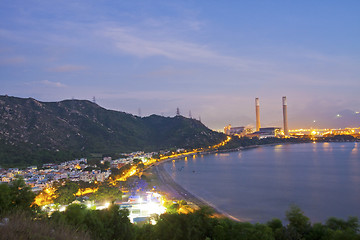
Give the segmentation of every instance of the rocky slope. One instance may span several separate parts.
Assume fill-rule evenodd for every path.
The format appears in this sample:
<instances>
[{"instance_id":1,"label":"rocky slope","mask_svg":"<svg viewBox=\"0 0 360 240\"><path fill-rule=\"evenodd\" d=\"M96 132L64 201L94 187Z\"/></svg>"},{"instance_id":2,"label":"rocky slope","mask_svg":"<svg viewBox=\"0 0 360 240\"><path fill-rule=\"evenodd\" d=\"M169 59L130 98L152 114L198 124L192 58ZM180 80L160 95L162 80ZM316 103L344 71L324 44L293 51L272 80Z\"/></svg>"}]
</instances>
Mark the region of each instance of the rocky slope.
<instances>
[{"instance_id":1,"label":"rocky slope","mask_svg":"<svg viewBox=\"0 0 360 240\"><path fill-rule=\"evenodd\" d=\"M41 102L31 98L21 98L5 96L0 96L0 165L8 165L14 163L35 163L60 160L77 156L85 156L91 153L116 153L143 150L148 151L155 151L172 148L188 148L205 146L215 144L224 139L224 135L210 130L199 121L178 116L172 118L153 115L141 118L130 114L105 109L92 102L84 100L66 100L58 102Z\"/></svg>"}]
</instances>

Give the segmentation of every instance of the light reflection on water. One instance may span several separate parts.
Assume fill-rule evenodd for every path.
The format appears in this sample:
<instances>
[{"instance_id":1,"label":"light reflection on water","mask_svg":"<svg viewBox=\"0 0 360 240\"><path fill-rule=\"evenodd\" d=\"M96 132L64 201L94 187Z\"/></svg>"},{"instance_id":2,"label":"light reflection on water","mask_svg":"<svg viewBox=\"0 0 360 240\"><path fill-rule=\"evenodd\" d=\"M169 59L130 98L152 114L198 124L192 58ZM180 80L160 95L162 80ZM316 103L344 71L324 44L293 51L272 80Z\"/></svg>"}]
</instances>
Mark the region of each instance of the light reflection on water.
<instances>
[{"instance_id":1,"label":"light reflection on water","mask_svg":"<svg viewBox=\"0 0 360 240\"><path fill-rule=\"evenodd\" d=\"M284 145L275 145L274 147L274 151L277 152L281 152Z\"/></svg>"},{"instance_id":2,"label":"light reflection on water","mask_svg":"<svg viewBox=\"0 0 360 240\"><path fill-rule=\"evenodd\" d=\"M313 143L305 144L268 146L237 152L222 154L201 156L201 161L177 161L174 168L171 163L165 163L165 167L178 182L191 192L207 200L221 209L238 218L245 218L255 222L265 222L274 217L284 219L285 212L292 203L298 204L313 221L323 221L332 216L343 218L353 215L360 217L360 207L358 203L360 196L360 155L358 143ZM182 171L177 170L183 166Z\"/></svg>"},{"instance_id":3,"label":"light reflection on water","mask_svg":"<svg viewBox=\"0 0 360 240\"><path fill-rule=\"evenodd\" d=\"M358 147L359 149L358 144L357 142L356 142L351 152L352 154L357 155L358 153Z\"/></svg>"}]
</instances>

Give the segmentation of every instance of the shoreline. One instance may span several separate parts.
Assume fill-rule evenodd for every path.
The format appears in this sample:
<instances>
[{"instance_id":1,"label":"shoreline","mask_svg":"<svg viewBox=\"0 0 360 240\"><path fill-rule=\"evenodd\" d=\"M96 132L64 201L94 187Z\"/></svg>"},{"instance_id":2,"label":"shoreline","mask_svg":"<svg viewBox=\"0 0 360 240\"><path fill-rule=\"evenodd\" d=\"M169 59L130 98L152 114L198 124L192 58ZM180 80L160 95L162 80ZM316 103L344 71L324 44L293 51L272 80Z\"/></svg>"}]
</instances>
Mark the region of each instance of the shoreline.
<instances>
[{"instance_id":1,"label":"shoreline","mask_svg":"<svg viewBox=\"0 0 360 240\"><path fill-rule=\"evenodd\" d=\"M228 213L218 208L213 204L198 196L192 193L187 190L173 179L168 172L164 168L163 164L170 161L178 161L183 160L187 157L194 155L204 155L221 153L241 151L253 149L260 147L267 146L272 146L280 144L278 143L271 143L269 144L257 145L253 145L244 147L240 147L232 149L209 151L200 152L187 156L176 157L157 162L152 166L148 168L149 171L156 175L156 177L159 181L159 185L156 187L168 198L174 200L185 200L190 205L195 205L196 208L205 207L209 207L214 211L214 215L220 217L224 217L240 222L245 222L249 220L239 218L241 219L235 217ZM284 144L289 144L288 142Z\"/></svg>"},{"instance_id":2,"label":"shoreline","mask_svg":"<svg viewBox=\"0 0 360 240\"><path fill-rule=\"evenodd\" d=\"M159 185L157 187L160 191L170 199L177 200L185 200L190 205L195 205L196 208L207 207L211 208L214 212L213 216L214 215L218 217L225 217L233 220L239 222L246 222L246 219L237 218L226 212L220 209L213 204L198 196L192 193L187 190L173 179L165 169L163 164L170 161L178 161L183 160L187 157L194 155L204 155L221 153L241 151L248 150L256 148L263 146L276 145L274 144L266 144L262 145L255 145L230 149L200 152L186 156L176 157L157 162L152 166L147 169L154 174L159 181Z\"/></svg>"},{"instance_id":3,"label":"shoreline","mask_svg":"<svg viewBox=\"0 0 360 240\"><path fill-rule=\"evenodd\" d=\"M161 183L159 187L160 190L166 194L168 198L179 200L185 200L190 205L194 205L199 208L204 207L208 207L214 210L214 215L221 217L226 217L231 219L235 221L246 221L243 219L239 219L218 208L212 204L200 197L190 192L183 187L174 180L168 173L165 169L163 165L166 161L160 162L152 167L154 172L157 176Z\"/></svg>"}]
</instances>

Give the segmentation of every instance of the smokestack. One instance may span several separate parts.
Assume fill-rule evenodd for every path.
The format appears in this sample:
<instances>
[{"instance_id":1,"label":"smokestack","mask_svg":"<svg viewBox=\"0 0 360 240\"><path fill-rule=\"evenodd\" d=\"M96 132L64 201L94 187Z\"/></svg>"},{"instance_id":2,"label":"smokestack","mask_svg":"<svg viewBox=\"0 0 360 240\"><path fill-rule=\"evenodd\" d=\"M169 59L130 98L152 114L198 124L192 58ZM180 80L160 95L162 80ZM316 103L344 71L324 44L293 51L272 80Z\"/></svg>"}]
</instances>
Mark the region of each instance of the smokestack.
<instances>
[{"instance_id":1,"label":"smokestack","mask_svg":"<svg viewBox=\"0 0 360 240\"><path fill-rule=\"evenodd\" d=\"M288 136L289 134L288 127L287 112L287 102L286 97L285 95L282 99L283 107L283 116L284 132L285 136Z\"/></svg>"},{"instance_id":2,"label":"smokestack","mask_svg":"<svg viewBox=\"0 0 360 240\"><path fill-rule=\"evenodd\" d=\"M259 131L261 126L260 125L260 115L259 102L259 98L255 98L256 114L256 131Z\"/></svg>"}]
</instances>

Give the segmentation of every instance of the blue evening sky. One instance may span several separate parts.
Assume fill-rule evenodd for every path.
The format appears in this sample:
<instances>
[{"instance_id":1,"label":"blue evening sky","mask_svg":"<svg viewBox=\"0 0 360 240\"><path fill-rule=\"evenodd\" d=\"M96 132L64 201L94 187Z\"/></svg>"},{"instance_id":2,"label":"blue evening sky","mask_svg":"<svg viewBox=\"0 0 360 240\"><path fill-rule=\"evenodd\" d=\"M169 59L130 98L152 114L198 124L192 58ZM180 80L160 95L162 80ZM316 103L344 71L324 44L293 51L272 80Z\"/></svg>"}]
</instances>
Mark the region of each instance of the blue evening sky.
<instances>
[{"instance_id":1,"label":"blue evening sky","mask_svg":"<svg viewBox=\"0 0 360 240\"><path fill-rule=\"evenodd\" d=\"M262 126L281 126L282 116L281 97L287 96L290 128L315 126L326 127L337 122L342 116L356 119L351 124L360 126L360 97L360 1L276 1L217 1L213 0L185 1L115 1L95 0L91 1L3 0L0 5L0 94L21 97L32 97L42 101L55 101L74 98L91 100L95 96L97 103L103 107L127 112L138 115L140 108L142 117L152 114L173 116L178 106L183 116L188 116L190 109L193 117L200 118L210 128L219 129L230 123L234 126L254 124L254 98L260 97Z\"/></svg>"}]
</instances>

